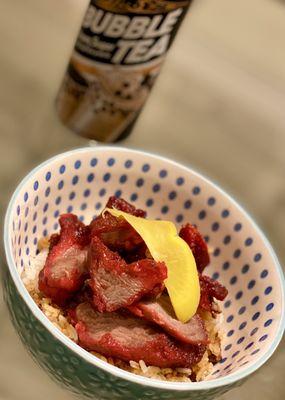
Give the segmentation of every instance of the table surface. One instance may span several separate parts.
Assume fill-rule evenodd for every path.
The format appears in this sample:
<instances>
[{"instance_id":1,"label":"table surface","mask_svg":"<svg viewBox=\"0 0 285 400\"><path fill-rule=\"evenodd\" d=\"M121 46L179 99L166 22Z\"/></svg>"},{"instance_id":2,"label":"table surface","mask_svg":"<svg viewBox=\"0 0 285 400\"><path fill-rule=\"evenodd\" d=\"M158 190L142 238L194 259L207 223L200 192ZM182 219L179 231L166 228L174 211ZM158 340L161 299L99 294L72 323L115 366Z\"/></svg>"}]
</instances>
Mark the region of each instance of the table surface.
<instances>
[{"instance_id":1,"label":"table surface","mask_svg":"<svg viewBox=\"0 0 285 400\"><path fill-rule=\"evenodd\" d=\"M285 13L284 1L270 0L222 0L218 2L197 0L183 25L161 75L132 135L123 143L127 146L154 151L193 166L220 184L237 198L253 215L269 237L281 260L285 259L284 237L285 233L285 195L284 176L285 120L284 116L285 94L285 57L284 53ZM54 98L60 82L88 0L2 0L0 18L0 181L1 185L0 198L2 216L9 197L19 179L35 165L52 155L74 147L85 145L85 140L73 134L58 122L54 109ZM26 353L11 325L1 297L0 306L0 400L33 400L54 398L63 400L72 399L72 395L59 388L38 368ZM261 400L282 400L285 396L284 376L285 352L281 345L270 361L240 388L223 396L223 400L251 400L253 396Z\"/></svg>"}]
</instances>

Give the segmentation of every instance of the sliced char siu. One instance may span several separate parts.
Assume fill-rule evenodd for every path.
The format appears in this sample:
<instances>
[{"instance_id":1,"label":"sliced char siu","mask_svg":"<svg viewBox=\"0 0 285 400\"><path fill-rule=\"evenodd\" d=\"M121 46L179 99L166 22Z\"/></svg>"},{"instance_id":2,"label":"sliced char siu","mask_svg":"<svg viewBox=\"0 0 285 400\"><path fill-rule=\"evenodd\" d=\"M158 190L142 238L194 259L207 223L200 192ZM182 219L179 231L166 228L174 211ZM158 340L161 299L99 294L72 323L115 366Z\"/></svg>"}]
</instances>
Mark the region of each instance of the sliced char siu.
<instances>
[{"instance_id":1,"label":"sliced char siu","mask_svg":"<svg viewBox=\"0 0 285 400\"><path fill-rule=\"evenodd\" d=\"M150 321L158 325L170 335L183 342L196 345L197 344L207 344L208 340L208 336L202 319L199 315L195 315L186 323L182 323L177 319L173 308L169 298L167 295L163 295L156 300L150 301L141 301L128 307L129 311L135 315Z\"/></svg>"},{"instance_id":2,"label":"sliced char siu","mask_svg":"<svg viewBox=\"0 0 285 400\"><path fill-rule=\"evenodd\" d=\"M60 305L66 301L74 292L80 289L84 282L87 270L87 247L89 243L89 230L74 214L63 214L59 220L61 230L59 235L52 235L51 239L49 252L44 267L40 273L39 278L39 290L43 292L46 296L51 297L54 302Z\"/></svg>"},{"instance_id":3,"label":"sliced char siu","mask_svg":"<svg viewBox=\"0 0 285 400\"><path fill-rule=\"evenodd\" d=\"M202 310L209 311L215 311L214 306L214 299L220 300L221 301L225 299L228 293L228 291L222 284L217 281L212 279L209 277L205 275L199 274L200 288L201 293L200 298L200 302L199 306Z\"/></svg>"},{"instance_id":4,"label":"sliced char siu","mask_svg":"<svg viewBox=\"0 0 285 400\"><path fill-rule=\"evenodd\" d=\"M188 223L180 229L179 236L187 243L191 250L195 259L198 271L202 272L209 263L210 259L206 242L205 241L199 231L191 224Z\"/></svg>"},{"instance_id":5,"label":"sliced char siu","mask_svg":"<svg viewBox=\"0 0 285 400\"><path fill-rule=\"evenodd\" d=\"M124 257L127 253L130 257L132 254L138 258L144 258L145 256L146 246L141 237L124 218L117 218L105 211L104 215L100 215L90 223L91 236L98 236L103 242L107 246L112 250L120 252ZM144 218L146 214L145 211L136 208L124 200L113 196L109 198L109 199L106 205L107 208L115 208L121 211L131 214L135 216Z\"/></svg>"},{"instance_id":6,"label":"sliced char siu","mask_svg":"<svg viewBox=\"0 0 285 400\"><path fill-rule=\"evenodd\" d=\"M108 357L114 357L129 362L130 360L137 361L143 360L146 364L164 368L169 367L188 367L200 361L206 349L205 345L194 346L178 342L159 330L154 328L145 320L131 316L121 314L117 312L109 313L100 313L95 311L89 303L82 303L77 307L73 313L73 320L79 339L79 344L83 347L88 350L97 352Z\"/></svg>"},{"instance_id":7,"label":"sliced char siu","mask_svg":"<svg viewBox=\"0 0 285 400\"><path fill-rule=\"evenodd\" d=\"M157 286L161 287L162 282L167 278L167 269L164 263L158 263L151 259L144 259L129 264L116 253L107 248L99 238L94 236L91 241L89 253L89 265L90 279L89 283L94 295L93 298L94 304L100 312L106 311L111 312L123 307L127 307L133 303L154 290Z\"/></svg>"}]
</instances>

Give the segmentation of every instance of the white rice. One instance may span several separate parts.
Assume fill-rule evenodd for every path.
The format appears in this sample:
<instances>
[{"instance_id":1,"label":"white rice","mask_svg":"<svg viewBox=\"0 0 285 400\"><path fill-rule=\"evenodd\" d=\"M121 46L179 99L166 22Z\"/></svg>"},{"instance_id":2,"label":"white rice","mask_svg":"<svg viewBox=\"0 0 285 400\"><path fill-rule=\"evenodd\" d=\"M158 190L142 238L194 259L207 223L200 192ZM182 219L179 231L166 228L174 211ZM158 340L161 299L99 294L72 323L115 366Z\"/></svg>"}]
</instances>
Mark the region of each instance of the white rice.
<instances>
[{"instance_id":1,"label":"white rice","mask_svg":"<svg viewBox=\"0 0 285 400\"><path fill-rule=\"evenodd\" d=\"M223 318L222 313L217 314L215 318L208 312L204 312L200 314L204 321L209 337L209 343L201 361L191 368L161 368L154 366L147 366L142 359L138 363L134 361L127 362L109 357L104 356L95 352L91 352L95 356L108 363L138 375L161 380L185 382L190 382L192 374L196 375L196 381L202 381L211 373L213 366L209 358L214 355L218 360L221 356L221 349L222 331L221 326ZM29 266L26 266L21 276L22 280L33 299L45 315L54 325L59 330L76 343L78 343L78 337L75 328L71 325L61 309L52 303L51 299L45 297L39 292L38 285L38 279L39 273L43 267L47 256L48 240L40 241L39 254L31 258Z\"/></svg>"}]
</instances>

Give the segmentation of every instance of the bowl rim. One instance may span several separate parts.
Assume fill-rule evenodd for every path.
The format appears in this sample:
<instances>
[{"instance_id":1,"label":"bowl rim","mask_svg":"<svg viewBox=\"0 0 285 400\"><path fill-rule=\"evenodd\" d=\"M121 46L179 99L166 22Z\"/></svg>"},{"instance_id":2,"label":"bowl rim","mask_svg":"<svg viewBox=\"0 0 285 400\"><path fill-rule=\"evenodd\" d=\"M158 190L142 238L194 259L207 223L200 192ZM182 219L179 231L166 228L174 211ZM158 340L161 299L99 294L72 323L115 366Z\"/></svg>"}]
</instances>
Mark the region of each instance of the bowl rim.
<instances>
[{"instance_id":1,"label":"bowl rim","mask_svg":"<svg viewBox=\"0 0 285 400\"><path fill-rule=\"evenodd\" d=\"M6 211L4 225L4 245L7 262L10 274L17 289L20 295L36 319L40 321L49 332L54 337L67 347L89 363L109 373L114 376L131 382L137 384L159 389L178 391L199 391L212 389L233 384L249 376L262 366L273 354L281 340L285 329L284 297L285 289L285 282L283 272L278 259L270 243L251 215L217 184L213 182L207 177L197 172L190 167L165 157L147 151L134 149L113 145L103 146L97 145L95 146L83 147L70 150L56 155L39 164L26 175L17 186L10 200ZM162 381L137 375L106 363L82 348L66 336L58 329L51 322L38 307L31 297L24 285L17 270L12 254L12 246L9 240L9 228L12 221L12 211L19 193L24 185L38 172L44 167L69 156L86 152L95 153L103 153L107 151L114 155L114 151L136 155L142 155L148 158L157 159L175 167L181 168L195 176L227 198L243 215L249 219L255 230L262 239L265 245L268 249L274 263L275 268L278 274L281 288L281 316L277 330L273 341L267 351L251 365L231 374L231 375L207 381L195 382L172 382Z\"/></svg>"}]
</instances>

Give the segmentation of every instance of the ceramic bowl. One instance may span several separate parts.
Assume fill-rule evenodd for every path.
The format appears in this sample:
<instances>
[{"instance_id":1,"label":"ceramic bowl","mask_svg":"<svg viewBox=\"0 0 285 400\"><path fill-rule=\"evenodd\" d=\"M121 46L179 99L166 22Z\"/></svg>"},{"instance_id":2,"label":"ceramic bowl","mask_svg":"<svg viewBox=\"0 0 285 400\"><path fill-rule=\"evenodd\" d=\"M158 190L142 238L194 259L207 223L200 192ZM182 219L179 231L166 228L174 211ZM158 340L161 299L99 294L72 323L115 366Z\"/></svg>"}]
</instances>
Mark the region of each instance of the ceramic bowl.
<instances>
[{"instance_id":1,"label":"ceramic bowl","mask_svg":"<svg viewBox=\"0 0 285 400\"><path fill-rule=\"evenodd\" d=\"M74 392L88 397L108 400L121 399L151 400L164 399L211 399L240 384L269 359L281 339L284 328L284 280L279 263L270 245L260 230L249 216L231 197L210 181L192 170L168 159L144 152L110 146L78 149L56 156L37 167L20 183L11 200L6 215L4 236L7 261L7 267L4 271L5 296L13 323L24 344L37 362L57 381ZM187 221L197 224L213 251L207 274L220 280L229 289L229 295L223 305L225 338L222 344L223 357L205 381L196 383L165 382L142 377L119 369L102 361L78 346L60 332L45 316L35 304L21 281L20 274L36 251L39 238L47 236L58 229L58 217L60 213L73 212L86 222L99 213L109 196L114 194L122 197L147 211L149 217L171 220L180 225Z\"/></svg>"}]
</instances>

